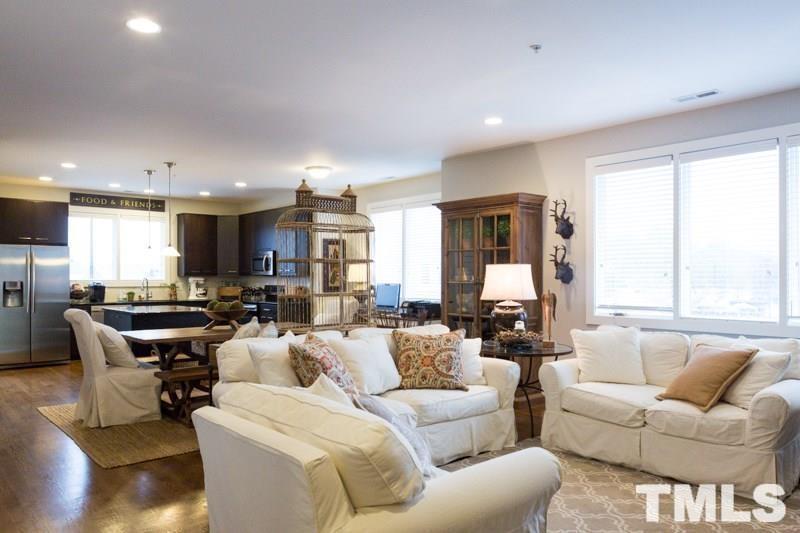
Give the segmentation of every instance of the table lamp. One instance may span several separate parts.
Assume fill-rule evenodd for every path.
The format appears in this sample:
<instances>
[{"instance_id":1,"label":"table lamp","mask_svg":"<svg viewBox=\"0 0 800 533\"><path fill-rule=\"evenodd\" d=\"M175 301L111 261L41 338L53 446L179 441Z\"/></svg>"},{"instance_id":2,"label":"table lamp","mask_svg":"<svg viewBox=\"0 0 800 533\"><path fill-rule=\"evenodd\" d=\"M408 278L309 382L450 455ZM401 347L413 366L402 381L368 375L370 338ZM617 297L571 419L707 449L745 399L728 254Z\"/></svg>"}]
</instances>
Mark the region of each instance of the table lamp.
<instances>
[{"instance_id":1,"label":"table lamp","mask_svg":"<svg viewBox=\"0 0 800 533\"><path fill-rule=\"evenodd\" d=\"M531 264L492 264L486 266L485 276L481 300L493 300L498 301L491 313L491 321L492 329L496 333L502 330L514 330L516 322L521 321L526 327L527 323L527 314L524 307L518 300L533 300L537 299L532 277Z\"/></svg>"}]
</instances>

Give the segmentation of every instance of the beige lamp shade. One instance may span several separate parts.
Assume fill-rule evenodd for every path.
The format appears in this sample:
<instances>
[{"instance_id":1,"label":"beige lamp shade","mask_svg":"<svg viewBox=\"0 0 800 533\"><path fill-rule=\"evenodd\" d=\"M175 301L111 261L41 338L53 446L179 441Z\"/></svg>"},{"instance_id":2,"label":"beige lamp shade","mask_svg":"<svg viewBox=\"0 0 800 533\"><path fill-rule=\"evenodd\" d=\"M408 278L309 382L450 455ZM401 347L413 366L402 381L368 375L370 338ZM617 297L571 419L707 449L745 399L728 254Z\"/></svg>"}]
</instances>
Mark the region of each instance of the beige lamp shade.
<instances>
[{"instance_id":1,"label":"beige lamp shade","mask_svg":"<svg viewBox=\"0 0 800 533\"><path fill-rule=\"evenodd\" d=\"M481 300L509 300L513 301L536 300L537 298L533 282L531 264L492 264L486 266L485 277Z\"/></svg>"}]
</instances>

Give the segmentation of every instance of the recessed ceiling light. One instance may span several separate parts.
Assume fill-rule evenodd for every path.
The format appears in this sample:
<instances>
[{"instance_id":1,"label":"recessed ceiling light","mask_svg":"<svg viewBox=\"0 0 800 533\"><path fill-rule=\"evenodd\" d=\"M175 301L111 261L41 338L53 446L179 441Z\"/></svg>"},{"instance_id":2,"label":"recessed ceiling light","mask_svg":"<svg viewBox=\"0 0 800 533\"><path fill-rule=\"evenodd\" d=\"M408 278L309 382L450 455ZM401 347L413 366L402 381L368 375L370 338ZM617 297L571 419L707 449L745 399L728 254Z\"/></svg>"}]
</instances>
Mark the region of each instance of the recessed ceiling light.
<instances>
[{"instance_id":1,"label":"recessed ceiling light","mask_svg":"<svg viewBox=\"0 0 800 533\"><path fill-rule=\"evenodd\" d=\"M333 169L328 166L315 165L311 166L305 167L305 169L312 178L317 179L324 179L328 177L331 173Z\"/></svg>"},{"instance_id":2,"label":"recessed ceiling light","mask_svg":"<svg viewBox=\"0 0 800 533\"><path fill-rule=\"evenodd\" d=\"M78 166L74 163L70 162L62 162L61 165L62 168L69 169L74 169Z\"/></svg>"},{"instance_id":3,"label":"recessed ceiling light","mask_svg":"<svg viewBox=\"0 0 800 533\"><path fill-rule=\"evenodd\" d=\"M38 180L45 182L49 182L53 181L53 178L49 176L39 176Z\"/></svg>"},{"instance_id":4,"label":"recessed ceiling light","mask_svg":"<svg viewBox=\"0 0 800 533\"><path fill-rule=\"evenodd\" d=\"M205 197L210 196L211 193L208 191L200 191L199 194L200 196L204 196Z\"/></svg>"},{"instance_id":5,"label":"recessed ceiling light","mask_svg":"<svg viewBox=\"0 0 800 533\"><path fill-rule=\"evenodd\" d=\"M126 22L126 26L131 30L139 33L152 34L156 34L161 32L161 26L153 20L144 17L132 18Z\"/></svg>"},{"instance_id":6,"label":"recessed ceiling light","mask_svg":"<svg viewBox=\"0 0 800 533\"><path fill-rule=\"evenodd\" d=\"M110 183L107 185L111 188L120 188L121 185L118 183Z\"/></svg>"},{"instance_id":7,"label":"recessed ceiling light","mask_svg":"<svg viewBox=\"0 0 800 533\"><path fill-rule=\"evenodd\" d=\"M153 189L145 189L143 192L146 194L152 194L156 191Z\"/></svg>"},{"instance_id":8,"label":"recessed ceiling light","mask_svg":"<svg viewBox=\"0 0 800 533\"><path fill-rule=\"evenodd\" d=\"M490 126L494 126L499 125L503 123L503 119L501 117L497 116L491 116L486 118L485 117L484 123L485 125Z\"/></svg>"},{"instance_id":9,"label":"recessed ceiling light","mask_svg":"<svg viewBox=\"0 0 800 533\"><path fill-rule=\"evenodd\" d=\"M247 183L243 182L236 182L235 185L235 187L239 188L243 188L247 187Z\"/></svg>"}]
</instances>

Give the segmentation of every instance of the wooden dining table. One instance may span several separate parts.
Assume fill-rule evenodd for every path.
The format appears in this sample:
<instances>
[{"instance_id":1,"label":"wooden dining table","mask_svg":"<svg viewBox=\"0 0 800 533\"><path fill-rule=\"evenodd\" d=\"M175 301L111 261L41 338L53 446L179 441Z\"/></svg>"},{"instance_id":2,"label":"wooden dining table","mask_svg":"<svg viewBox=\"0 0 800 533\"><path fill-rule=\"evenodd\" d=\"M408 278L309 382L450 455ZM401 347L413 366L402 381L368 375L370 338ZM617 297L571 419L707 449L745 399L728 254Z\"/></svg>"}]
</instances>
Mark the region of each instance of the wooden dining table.
<instances>
[{"instance_id":1,"label":"wooden dining table","mask_svg":"<svg viewBox=\"0 0 800 533\"><path fill-rule=\"evenodd\" d=\"M151 354L158 356L160 370L171 370L179 355L186 356L181 359L192 360L207 364L207 358L199 357L192 353L191 342L200 342L206 345L210 343L220 343L231 339L236 332L229 326L221 326L206 330L202 327L173 328L120 331L121 335L127 342L151 346ZM169 345L168 349L163 349L163 345Z\"/></svg>"}]
</instances>

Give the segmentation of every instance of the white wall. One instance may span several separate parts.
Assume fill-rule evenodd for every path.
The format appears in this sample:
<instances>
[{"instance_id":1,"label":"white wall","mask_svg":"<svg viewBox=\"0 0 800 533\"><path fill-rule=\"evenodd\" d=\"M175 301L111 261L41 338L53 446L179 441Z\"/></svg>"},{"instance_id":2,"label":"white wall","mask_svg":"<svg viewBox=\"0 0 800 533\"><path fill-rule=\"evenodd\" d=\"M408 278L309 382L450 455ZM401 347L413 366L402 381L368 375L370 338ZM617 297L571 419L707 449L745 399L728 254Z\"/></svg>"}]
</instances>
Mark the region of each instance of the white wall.
<instances>
[{"instance_id":1,"label":"white wall","mask_svg":"<svg viewBox=\"0 0 800 533\"><path fill-rule=\"evenodd\" d=\"M375 203L423 195L436 194L442 194L442 183L441 174L437 172L409 178L393 180L371 186L354 188L357 197L357 208L360 213L367 214L369 205Z\"/></svg>"},{"instance_id":2,"label":"white wall","mask_svg":"<svg viewBox=\"0 0 800 533\"><path fill-rule=\"evenodd\" d=\"M582 232L585 226L585 161L588 157L734 133L791 123L800 122L800 89L742 101L645 120L536 143L449 158L443 161L442 172L443 201L518 191L548 195L548 201L558 198L566 199L576 224L575 234L567 244L569 252L567 258L575 267L575 279L568 287L553 279L553 266L546 261L544 271L544 288L556 292L559 300L555 333L558 339L565 342L569 340L569 328L585 327L585 237ZM556 244L563 242L555 233L552 219L548 218L545 225L545 258Z\"/></svg>"}]
</instances>

